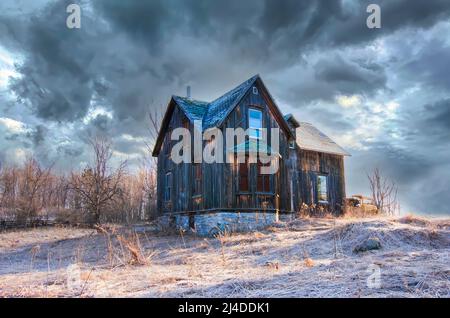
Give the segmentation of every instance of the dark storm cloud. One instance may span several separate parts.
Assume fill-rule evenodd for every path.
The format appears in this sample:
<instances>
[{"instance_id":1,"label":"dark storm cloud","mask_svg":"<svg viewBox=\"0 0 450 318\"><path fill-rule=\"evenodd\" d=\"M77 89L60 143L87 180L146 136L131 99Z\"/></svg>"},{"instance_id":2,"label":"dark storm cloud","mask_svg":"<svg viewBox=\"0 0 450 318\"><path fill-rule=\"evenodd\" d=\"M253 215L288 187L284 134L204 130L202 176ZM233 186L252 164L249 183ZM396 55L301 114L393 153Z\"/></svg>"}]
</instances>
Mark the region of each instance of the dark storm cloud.
<instances>
[{"instance_id":1,"label":"dark storm cloud","mask_svg":"<svg viewBox=\"0 0 450 318\"><path fill-rule=\"evenodd\" d=\"M5 42L13 49L24 55L24 63L17 65L16 71L22 76L13 80L10 87L18 97L18 101L30 105L39 117L57 121L72 121L83 117L95 92L95 77L90 66L96 47L91 40L90 34L84 31L74 32L65 27L66 16L60 12L64 12L69 1L62 2L53 2L30 17L14 17L2 16L0 19L2 27L2 35L9 41ZM93 29L92 21L87 18L83 22L87 24L83 30Z\"/></svg>"},{"instance_id":2,"label":"dark storm cloud","mask_svg":"<svg viewBox=\"0 0 450 318\"><path fill-rule=\"evenodd\" d=\"M261 58L276 55L264 68L285 66L292 62L292 57L300 61L302 50L324 46L360 43L405 26L427 27L432 25L448 12L450 5L449 1L428 1L426 5L405 1L382 1L384 27L380 30L370 30L363 27L366 17L365 2L321 1L228 1L109 1L92 1L93 13L84 10L81 30L71 30L65 27L65 7L71 1L51 2L44 8L34 13L31 18L1 16L1 32L6 44L24 55L24 61L16 70L23 76L13 81L11 88L17 95L19 100L30 105L41 118L58 121L72 121L82 118L86 113L92 100L98 99L114 109L119 119L140 122L142 118L141 113L147 110L149 97L148 86L159 87L183 81L180 76L189 68L178 53L191 49L188 42L185 47L179 47L180 52L167 52L168 48L176 36L194 37L198 40L219 47L217 59L227 61L228 57L241 57L240 63L251 63ZM378 72L355 65L335 65L325 62L318 66L318 79L335 84L344 92L351 93L354 83L361 90L384 85L383 71ZM147 48L147 52L154 60L139 50L142 46ZM171 60L165 61L164 55L171 53ZM317 93L323 91L318 82ZM315 93L310 98L320 98ZM196 60L203 60L200 54Z\"/></svg>"},{"instance_id":3,"label":"dark storm cloud","mask_svg":"<svg viewBox=\"0 0 450 318\"><path fill-rule=\"evenodd\" d=\"M426 113L429 114L428 118L424 121L431 126L436 126L444 130L445 132L450 133L450 99L445 99L436 102L432 104L427 104L424 108Z\"/></svg>"},{"instance_id":4,"label":"dark storm cloud","mask_svg":"<svg viewBox=\"0 0 450 318\"><path fill-rule=\"evenodd\" d=\"M402 66L399 70L409 76L411 81L420 82L425 86L432 87L440 87L443 89L448 90L450 86L450 77L448 71L450 68L450 43L446 43L438 39L429 41L426 46L416 54L415 58Z\"/></svg>"},{"instance_id":5,"label":"dark storm cloud","mask_svg":"<svg viewBox=\"0 0 450 318\"><path fill-rule=\"evenodd\" d=\"M27 137L32 141L35 146L38 146L43 144L45 140L47 132L47 128L42 125L37 125L32 131L27 133Z\"/></svg>"},{"instance_id":6,"label":"dark storm cloud","mask_svg":"<svg viewBox=\"0 0 450 318\"><path fill-rule=\"evenodd\" d=\"M387 78L384 69L379 65L372 64L366 65L348 61L339 56L334 56L318 62L315 67L315 72L316 78L325 82L332 84L336 93L352 94L371 93L376 90L381 89L386 87Z\"/></svg>"},{"instance_id":7,"label":"dark storm cloud","mask_svg":"<svg viewBox=\"0 0 450 318\"><path fill-rule=\"evenodd\" d=\"M355 128L354 124L350 121L345 118L342 114L336 111L330 110L329 108L313 106L308 109L311 112L315 114L314 118L321 124L325 127L333 127L334 130L342 132L348 131Z\"/></svg>"},{"instance_id":8,"label":"dark storm cloud","mask_svg":"<svg viewBox=\"0 0 450 318\"><path fill-rule=\"evenodd\" d=\"M383 35L390 34L398 30L406 28L427 28L433 26L437 21L448 20L450 13L450 2L443 0L417 1L397 0L387 0L381 1L363 0L348 4L349 9L344 20L331 28L329 33L323 35L329 44L338 45L351 45L363 43L372 40ZM382 25L381 29L372 30L365 27L366 19L368 15L365 10L370 3L379 4L382 9Z\"/></svg>"},{"instance_id":9,"label":"dark storm cloud","mask_svg":"<svg viewBox=\"0 0 450 318\"><path fill-rule=\"evenodd\" d=\"M420 113L420 116L413 121L416 126L411 128L416 128L414 137L424 141L429 145L442 146L446 146L450 153L450 98L447 98L425 105ZM444 158L447 163L449 158Z\"/></svg>"},{"instance_id":10,"label":"dark storm cloud","mask_svg":"<svg viewBox=\"0 0 450 318\"><path fill-rule=\"evenodd\" d=\"M97 13L99 14L109 22L115 31L120 32L125 32L143 44L147 46L152 50L156 49L167 34L175 27L174 23L177 15L175 11L167 5L170 1L116 1L95 1L92 3Z\"/></svg>"}]
</instances>

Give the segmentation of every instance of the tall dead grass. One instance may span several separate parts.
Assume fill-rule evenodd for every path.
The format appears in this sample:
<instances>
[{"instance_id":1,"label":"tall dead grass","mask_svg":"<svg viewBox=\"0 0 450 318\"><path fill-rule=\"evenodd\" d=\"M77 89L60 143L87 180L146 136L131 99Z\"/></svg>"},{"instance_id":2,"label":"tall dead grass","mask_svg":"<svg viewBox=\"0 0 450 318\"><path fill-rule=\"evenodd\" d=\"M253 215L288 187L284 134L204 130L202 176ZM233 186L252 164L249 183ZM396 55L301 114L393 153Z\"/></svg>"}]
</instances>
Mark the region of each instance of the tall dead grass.
<instances>
[{"instance_id":1,"label":"tall dead grass","mask_svg":"<svg viewBox=\"0 0 450 318\"><path fill-rule=\"evenodd\" d=\"M134 232L126 233L119 231L114 227L108 229L104 227L96 226L97 231L103 234L106 240L107 256L110 267L114 267L119 265L149 265L152 257L154 253L145 251L142 247L138 234Z\"/></svg>"}]
</instances>

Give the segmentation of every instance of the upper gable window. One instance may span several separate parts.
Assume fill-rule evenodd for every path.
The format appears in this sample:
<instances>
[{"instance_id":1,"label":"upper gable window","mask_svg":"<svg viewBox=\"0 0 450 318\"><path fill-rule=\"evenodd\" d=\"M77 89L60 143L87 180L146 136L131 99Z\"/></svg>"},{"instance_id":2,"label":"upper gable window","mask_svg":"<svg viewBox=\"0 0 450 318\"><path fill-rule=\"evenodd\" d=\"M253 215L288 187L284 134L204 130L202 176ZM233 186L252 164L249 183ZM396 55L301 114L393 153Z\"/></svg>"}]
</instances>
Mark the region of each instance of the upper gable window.
<instances>
[{"instance_id":1,"label":"upper gable window","mask_svg":"<svg viewBox=\"0 0 450 318\"><path fill-rule=\"evenodd\" d=\"M253 90L253 94L256 95L258 95L258 89L255 85L252 90Z\"/></svg>"},{"instance_id":2,"label":"upper gable window","mask_svg":"<svg viewBox=\"0 0 450 318\"><path fill-rule=\"evenodd\" d=\"M262 120L262 111L258 110L259 109L250 108L249 111L249 135L251 138L260 139L262 138L262 131L263 125Z\"/></svg>"}]
</instances>

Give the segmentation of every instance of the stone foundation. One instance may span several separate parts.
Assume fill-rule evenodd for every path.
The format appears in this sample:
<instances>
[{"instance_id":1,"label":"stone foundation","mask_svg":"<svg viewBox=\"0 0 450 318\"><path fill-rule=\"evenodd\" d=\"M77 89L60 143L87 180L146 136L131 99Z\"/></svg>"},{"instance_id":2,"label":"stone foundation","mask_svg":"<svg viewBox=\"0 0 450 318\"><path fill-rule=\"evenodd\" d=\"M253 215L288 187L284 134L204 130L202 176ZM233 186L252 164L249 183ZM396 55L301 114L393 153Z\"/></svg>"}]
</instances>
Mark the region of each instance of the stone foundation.
<instances>
[{"instance_id":1,"label":"stone foundation","mask_svg":"<svg viewBox=\"0 0 450 318\"><path fill-rule=\"evenodd\" d=\"M159 223L164 227L172 227L179 230L190 231L202 236L212 236L220 232L245 232L258 230L280 221L287 221L291 220L296 216L293 214L281 214L273 212L210 212L212 213L184 214L164 215L159 218Z\"/></svg>"}]
</instances>

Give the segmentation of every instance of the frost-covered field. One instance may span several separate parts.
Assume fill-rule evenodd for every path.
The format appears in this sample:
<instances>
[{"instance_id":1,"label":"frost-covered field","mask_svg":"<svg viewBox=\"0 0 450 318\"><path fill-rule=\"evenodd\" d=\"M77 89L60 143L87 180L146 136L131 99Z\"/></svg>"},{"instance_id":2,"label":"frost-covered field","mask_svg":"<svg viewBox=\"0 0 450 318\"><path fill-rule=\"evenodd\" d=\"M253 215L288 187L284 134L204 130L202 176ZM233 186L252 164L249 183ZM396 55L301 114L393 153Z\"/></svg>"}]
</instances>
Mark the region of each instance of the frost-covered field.
<instances>
[{"instance_id":1,"label":"frost-covered field","mask_svg":"<svg viewBox=\"0 0 450 318\"><path fill-rule=\"evenodd\" d=\"M236 297L450 297L450 219L435 220L412 217L399 219L301 219L277 225L256 233L237 234L216 239L207 239L181 233L160 235L149 232L133 236L128 229L119 228L108 234L86 229L52 228L0 233L0 296L9 297ZM357 253L352 249L369 238L377 238L381 243L381 249Z\"/></svg>"}]
</instances>

